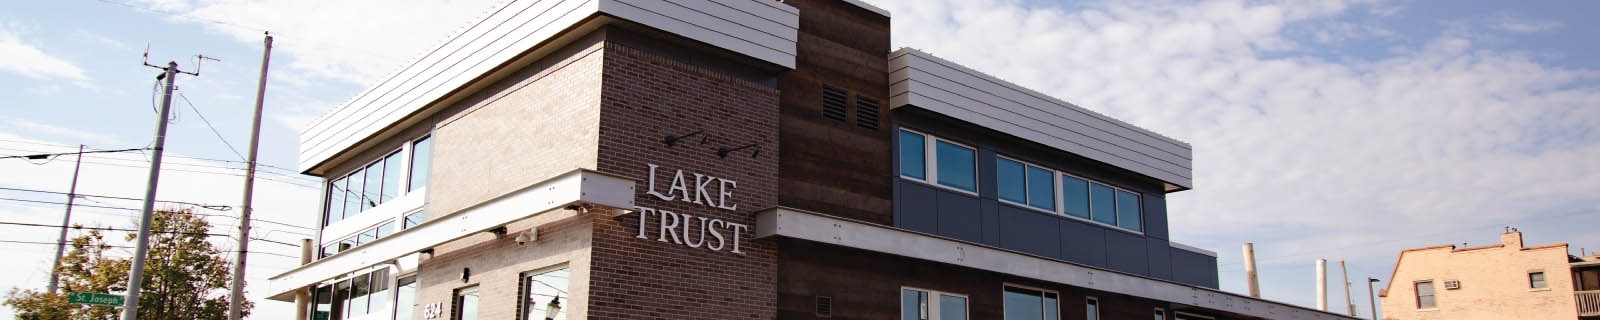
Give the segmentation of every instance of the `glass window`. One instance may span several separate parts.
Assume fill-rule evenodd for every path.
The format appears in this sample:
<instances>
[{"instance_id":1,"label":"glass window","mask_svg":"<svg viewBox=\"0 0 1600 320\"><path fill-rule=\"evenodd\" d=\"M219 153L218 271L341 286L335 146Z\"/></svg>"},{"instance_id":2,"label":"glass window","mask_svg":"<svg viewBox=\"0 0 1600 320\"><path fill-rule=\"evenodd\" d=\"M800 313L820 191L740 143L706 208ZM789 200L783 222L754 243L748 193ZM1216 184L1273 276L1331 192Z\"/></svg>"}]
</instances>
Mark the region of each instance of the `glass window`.
<instances>
[{"instance_id":1,"label":"glass window","mask_svg":"<svg viewBox=\"0 0 1600 320\"><path fill-rule=\"evenodd\" d=\"M1142 212L1141 214L1139 195L1127 191L1117 190L1116 195L1117 226L1134 231L1141 231Z\"/></svg>"},{"instance_id":2,"label":"glass window","mask_svg":"<svg viewBox=\"0 0 1600 320\"><path fill-rule=\"evenodd\" d=\"M1155 309L1154 312L1154 320L1166 320L1165 314L1164 310L1159 309Z\"/></svg>"},{"instance_id":3,"label":"glass window","mask_svg":"<svg viewBox=\"0 0 1600 320\"><path fill-rule=\"evenodd\" d=\"M1053 176L1053 171L1035 166L1027 166L1028 199L1027 204L1036 208L1051 211L1055 211L1055 188Z\"/></svg>"},{"instance_id":4,"label":"glass window","mask_svg":"<svg viewBox=\"0 0 1600 320\"><path fill-rule=\"evenodd\" d=\"M1019 162L1004 158L997 158L996 163L996 176L998 197L1003 200L1011 201L1017 203L1026 203L1028 195L1025 165Z\"/></svg>"},{"instance_id":5,"label":"glass window","mask_svg":"<svg viewBox=\"0 0 1600 320\"><path fill-rule=\"evenodd\" d=\"M427 184L431 163L431 137L424 137L412 143L412 148L411 155L409 181L408 191L413 191L425 187Z\"/></svg>"},{"instance_id":6,"label":"glass window","mask_svg":"<svg viewBox=\"0 0 1600 320\"><path fill-rule=\"evenodd\" d=\"M1089 190L1089 183L1085 180L1070 176L1061 175L1062 184L1063 204L1065 213L1069 215L1085 219L1090 219Z\"/></svg>"},{"instance_id":7,"label":"glass window","mask_svg":"<svg viewBox=\"0 0 1600 320\"><path fill-rule=\"evenodd\" d=\"M402 182L403 165L402 164L401 153L397 151L386 156L382 162L384 170L383 178L380 197L380 203L388 202L399 195Z\"/></svg>"},{"instance_id":8,"label":"glass window","mask_svg":"<svg viewBox=\"0 0 1600 320\"><path fill-rule=\"evenodd\" d=\"M1116 225L1114 189L1098 183L1092 183L1090 189L1091 201L1090 203L1092 220L1111 225Z\"/></svg>"},{"instance_id":9,"label":"glass window","mask_svg":"<svg viewBox=\"0 0 1600 320\"><path fill-rule=\"evenodd\" d=\"M395 229L395 221L389 221L375 228L376 238L383 238L393 234Z\"/></svg>"},{"instance_id":10,"label":"glass window","mask_svg":"<svg viewBox=\"0 0 1600 320\"><path fill-rule=\"evenodd\" d=\"M339 246L338 242L333 244L326 245L321 248L321 257L325 257L330 256L339 252Z\"/></svg>"},{"instance_id":11,"label":"glass window","mask_svg":"<svg viewBox=\"0 0 1600 320\"><path fill-rule=\"evenodd\" d=\"M418 293L418 286L415 275L401 278L397 281L396 310L395 320L411 320L415 319L416 307L416 297Z\"/></svg>"},{"instance_id":12,"label":"glass window","mask_svg":"<svg viewBox=\"0 0 1600 320\"><path fill-rule=\"evenodd\" d=\"M377 206L381 200L381 188L383 181L383 164L380 160L369 165L363 170L366 172L365 182L365 187L362 192L363 197L361 210L365 210Z\"/></svg>"},{"instance_id":13,"label":"glass window","mask_svg":"<svg viewBox=\"0 0 1600 320\"><path fill-rule=\"evenodd\" d=\"M311 311L311 319L324 320L332 319L333 286L329 285L322 285L314 291L312 300L314 305Z\"/></svg>"},{"instance_id":14,"label":"glass window","mask_svg":"<svg viewBox=\"0 0 1600 320\"><path fill-rule=\"evenodd\" d=\"M370 287L371 286L369 297L370 301L369 313L378 314L382 313L393 308L390 304L392 297L392 293L389 289L389 269L380 269L371 273Z\"/></svg>"},{"instance_id":15,"label":"glass window","mask_svg":"<svg viewBox=\"0 0 1600 320\"><path fill-rule=\"evenodd\" d=\"M1092 298L1086 299L1086 320L1098 320L1099 316L1098 301Z\"/></svg>"},{"instance_id":16,"label":"glass window","mask_svg":"<svg viewBox=\"0 0 1600 320\"><path fill-rule=\"evenodd\" d=\"M906 177L923 180L926 180L926 136L908 131L900 130L899 135L900 153L899 151L900 174Z\"/></svg>"},{"instance_id":17,"label":"glass window","mask_svg":"<svg viewBox=\"0 0 1600 320\"><path fill-rule=\"evenodd\" d=\"M404 220L402 224L402 229L406 229L420 224L426 220L426 216L423 211L419 211L414 213L408 214L404 217Z\"/></svg>"},{"instance_id":18,"label":"glass window","mask_svg":"<svg viewBox=\"0 0 1600 320\"><path fill-rule=\"evenodd\" d=\"M523 290L526 294L522 302L521 310L525 310L522 320L565 319L567 315L563 309L563 304L567 304L571 301L562 301L570 298L566 291L569 287L570 273L566 266L561 268L523 276ZM553 315L550 310L555 310Z\"/></svg>"},{"instance_id":19,"label":"glass window","mask_svg":"<svg viewBox=\"0 0 1600 320\"><path fill-rule=\"evenodd\" d=\"M940 311L939 316L940 320L966 320L967 316L967 303L965 298L951 295L940 294L938 297Z\"/></svg>"},{"instance_id":20,"label":"glass window","mask_svg":"<svg viewBox=\"0 0 1600 320\"><path fill-rule=\"evenodd\" d=\"M362 200L362 192L365 181L365 169L358 169L347 177L349 182L345 189L345 202L344 217L350 217L355 215L364 209L361 204Z\"/></svg>"},{"instance_id":21,"label":"glass window","mask_svg":"<svg viewBox=\"0 0 1600 320\"><path fill-rule=\"evenodd\" d=\"M1059 320L1057 298L1056 293L1008 286L1004 288L1003 307L1003 315L1005 320Z\"/></svg>"},{"instance_id":22,"label":"glass window","mask_svg":"<svg viewBox=\"0 0 1600 320\"><path fill-rule=\"evenodd\" d=\"M351 297L347 306L348 314L347 318L364 315L368 313L368 303L371 290L370 286L371 282L368 274L363 274L352 279Z\"/></svg>"},{"instance_id":23,"label":"glass window","mask_svg":"<svg viewBox=\"0 0 1600 320\"><path fill-rule=\"evenodd\" d=\"M1547 288L1547 284L1544 272L1533 272L1529 273L1530 287L1535 289L1542 288Z\"/></svg>"},{"instance_id":24,"label":"glass window","mask_svg":"<svg viewBox=\"0 0 1600 320\"><path fill-rule=\"evenodd\" d=\"M325 226L342 220L344 215L346 187L348 178L341 178L330 183L328 189L327 213L325 219Z\"/></svg>"},{"instance_id":25,"label":"glass window","mask_svg":"<svg viewBox=\"0 0 1600 320\"><path fill-rule=\"evenodd\" d=\"M369 229L359 234L358 235L358 239L355 246L364 245L370 243L378 238L376 229Z\"/></svg>"},{"instance_id":26,"label":"glass window","mask_svg":"<svg viewBox=\"0 0 1600 320\"><path fill-rule=\"evenodd\" d=\"M454 301L454 320L478 320L478 310L480 299L477 286L468 288L458 289Z\"/></svg>"},{"instance_id":27,"label":"glass window","mask_svg":"<svg viewBox=\"0 0 1600 320\"><path fill-rule=\"evenodd\" d=\"M976 179L976 153L973 149L943 141L936 141L937 182L941 185L971 192L977 192Z\"/></svg>"},{"instance_id":28,"label":"glass window","mask_svg":"<svg viewBox=\"0 0 1600 320\"><path fill-rule=\"evenodd\" d=\"M344 280L335 284L333 288L334 292L331 300L333 305L330 311L331 314L340 318L347 318L347 312L345 307L349 305L351 281L349 280Z\"/></svg>"},{"instance_id":29,"label":"glass window","mask_svg":"<svg viewBox=\"0 0 1600 320\"><path fill-rule=\"evenodd\" d=\"M1437 308L1435 299L1433 283L1430 281L1415 282L1415 291L1417 299L1417 307L1421 309Z\"/></svg>"},{"instance_id":30,"label":"glass window","mask_svg":"<svg viewBox=\"0 0 1600 320\"><path fill-rule=\"evenodd\" d=\"M340 241L339 246L340 246L338 251L342 252L358 245L357 238L355 235Z\"/></svg>"},{"instance_id":31,"label":"glass window","mask_svg":"<svg viewBox=\"0 0 1600 320\"><path fill-rule=\"evenodd\" d=\"M916 290L902 289L902 297L901 320L927 320L931 317L928 307L928 303L929 297L927 292Z\"/></svg>"}]
</instances>

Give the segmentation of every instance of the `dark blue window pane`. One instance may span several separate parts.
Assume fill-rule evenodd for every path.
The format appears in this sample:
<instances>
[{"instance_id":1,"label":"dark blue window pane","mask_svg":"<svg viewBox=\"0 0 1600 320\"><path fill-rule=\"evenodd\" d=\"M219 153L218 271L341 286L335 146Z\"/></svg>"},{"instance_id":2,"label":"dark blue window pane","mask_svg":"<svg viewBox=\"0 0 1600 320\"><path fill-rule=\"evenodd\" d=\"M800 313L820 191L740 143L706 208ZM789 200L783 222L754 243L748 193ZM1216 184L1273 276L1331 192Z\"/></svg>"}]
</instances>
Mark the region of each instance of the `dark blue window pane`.
<instances>
[{"instance_id":1,"label":"dark blue window pane","mask_svg":"<svg viewBox=\"0 0 1600 320\"><path fill-rule=\"evenodd\" d=\"M998 195L1000 199L1011 201L1017 203L1026 203L1027 197L1027 193L1025 181L1024 165L1022 163L1003 158L997 158L996 163L996 171Z\"/></svg>"},{"instance_id":2,"label":"dark blue window pane","mask_svg":"<svg viewBox=\"0 0 1600 320\"><path fill-rule=\"evenodd\" d=\"M1098 304L1096 300L1087 300L1086 307L1087 314L1085 319L1092 320L1099 320L1099 313Z\"/></svg>"},{"instance_id":3,"label":"dark blue window pane","mask_svg":"<svg viewBox=\"0 0 1600 320\"><path fill-rule=\"evenodd\" d=\"M1091 215L1093 220L1099 222L1112 225L1116 225L1114 189L1107 186L1096 183L1091 185Z\"/></svg>"},{"instance_id":4,"label":"dark blue window pane","mask_svg":"<svg viewBox=\"0 0 1600 320\"><path fill-rule=\"evenodd\" d=\"M976 192L975 150L943 141L937 141L936 152L938 167L938 183L942 185L971 192Z\"/></svg>"},{"instance_id":5,"label":"dark blue window pane","mask_svg":"<svg viewBox=\"0 0 1600 320\"><path fill-rule=\"evenodd\" d=\"M1010 287L1006 287L1004 291L1003 304L1003 318L1007 320L1043 320L1047 319L1043 309L1043 304L1041 292L1032 290Z\"/></svg>"},{"instance_id":6,"label":"dark blue window pane","mask_svg":"<svg viewBox=\"0 0 1600 320\"><path fill-rule=\"evenodd\" d=\"M1053 176L1054 174L1052 171L1037 167L1027 166L1028 204L1034 207L1051 211L1055 211L1055 200L1054 196L1055 192Z\"/></svg>"},{"instance_id":7,"label":"dark blue window pane","mask_svg":"<svg viewBox=\"0 0 1600 320\"><path fill-rule=\"evenodd\" d=\"M1133 193L1119 190L1116 192L1117 206L1118 226L1135 231L1142 231L1141 226L1142 216L1139 203L1139 196Z\"/></svg>"},{"instance_id":8,"label":"dark blue window pane","mask_svg":"<svg viewBox=\"0 0 1600 320\"><path fill-rule=\"evenodd\" d=\"M920 320L925 319L924 309L926 301L928 297L926 292L914 290L902 289L902 300L901 319L906 320Z\"/></svg>"},{"instance_id":9,"label":"dark blue window pane","mask_svg":"<svg viewBox=\"0 0 1600 320\"><path fill-rule=\"evenodd\" d=\"M966 320L967 311L966 308L967 306L965 298L947 295L939 295L940 315L940 320Z\"/></svg>"},{"instance_id":10,"label":"dark blue window pane","mask_svg":"<svg viewBox=\"0 0 1600 320\"><path fill-rule=\"evenodd\" d=\"M1075 177L1062 175L1062 186L1063 204L1066 214L1086 219L1090 219L1089 202L1089 187L1087 181Z\"/></svg>"},{"instance_id":11,"label":"dark blue window pane","mask_svg":"<svg viewBox=\"0 0 1600 320\"><path fill-rule=\"evenodd\" d=\"M1059 308L1056 294L1052 293L1044 293L1044 320L1059 320Z\"/></svg>"},{"instance_id":12,"label":"dark blue window pane","mask_svg":"<svg viewBox=\"0 0 1600 320\"><path fill-rule=\"evenodd\" d=\"M925 136L907 131L901 130L899 133L899 140L900 148L899 157L901 175L917 179L926 179L926 145Z\"/></svg>"}]
</instances>

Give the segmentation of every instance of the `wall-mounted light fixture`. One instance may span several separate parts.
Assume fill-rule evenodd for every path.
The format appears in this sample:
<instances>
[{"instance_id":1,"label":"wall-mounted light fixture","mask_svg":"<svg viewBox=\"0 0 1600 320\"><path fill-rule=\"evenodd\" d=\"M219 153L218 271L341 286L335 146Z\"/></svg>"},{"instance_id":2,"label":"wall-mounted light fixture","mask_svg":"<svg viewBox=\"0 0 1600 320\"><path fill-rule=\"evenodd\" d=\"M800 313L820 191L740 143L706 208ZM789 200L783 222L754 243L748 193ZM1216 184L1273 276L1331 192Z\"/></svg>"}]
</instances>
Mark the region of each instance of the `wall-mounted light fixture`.
<instances>
[{"instance_id":1,"label":"wall-mounted light fixture","mask_svg":"<svg viewBox=\"0 0 1600 320\"><path fill-rule=\"evenodd\" d=\"M507 233L507 230L505 226L500 226L487 231L494 235L496 239L504 238Z\"/></svg>"},{"instance_id":2,"label":"wall-mounted light fixture","mask_svg":"<svg viewBox=\"0 0 1600 320\"><path fill-rule=\"evenodd\" d=\"M670 135L667 136L663 139L663 143L670 147L675 146L679 142L684 139L697 135L701 135L700 143L703 144L706 142L707 135L704 135L704 130L696 130L696 131L681 135L676 136Z\"/></svg>"},{"instance_id":3,"label":"wall-mounted light fixture","mask_svg":"<svg viewBox=\"0 0 1600 320\"><path fill-rule=\"evenodd\" d=\"M461 272L460 277L460 278L463 283L467 283L470 282L470 278L471 274L470 268L466 268L464 267Z\"/></svg>"},{"instance_id":4,"label":"wall-mounted light fixture","mask_svg":"<svg viewBox=\"0 0 1600 320\"><path fill-rule=\"evenodd\" d=\"M721 158L726 158L730 153L745 149L752 148L756 148L752 153L751 157L754 158L758 156L761 150L760 143L753 143L751 144L735 148L720 147L717 152L717 155Z\"/></svg>"}]
</instances>

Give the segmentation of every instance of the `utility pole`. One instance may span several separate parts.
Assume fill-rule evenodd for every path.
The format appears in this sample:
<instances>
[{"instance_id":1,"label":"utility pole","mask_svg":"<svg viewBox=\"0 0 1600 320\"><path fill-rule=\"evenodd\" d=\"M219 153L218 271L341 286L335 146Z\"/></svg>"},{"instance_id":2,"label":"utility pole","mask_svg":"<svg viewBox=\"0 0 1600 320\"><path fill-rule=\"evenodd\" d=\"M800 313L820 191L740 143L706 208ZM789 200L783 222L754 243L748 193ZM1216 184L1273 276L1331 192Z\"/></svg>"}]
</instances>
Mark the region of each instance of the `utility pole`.
<instances>
[{"instance_id":1,"label":"utility pole","mask_svg":"<svg viewBox=\"0 0 1600 320\"><path fill-rule=\"evenodd\" d=\"M180 74L188 74L198 77L200 61L207 58L198 55L196 72L186 72L179 70L176 61L171 61L164 67L144 62L145 66L164 70L156 79L164 81L163 91L152 151L151 165L148 176L147 190L143 205L132 264L130 270L127 296L125 300L122 320L136 320L138 316L138 309L140 294L142 290L144 266L147 258L154 206L163 154L167 128L170 112L175 79ZM148 50L144 56L148 58Z\"/></svg>"},{"instance_id":2,"label":"utility pole","mask_svg":"<svg viewBox=\"0 0 1600 320\"><path fill-rule=\"evenodd\" d=\"M1369 288L1369 303L1371 314L1371 320L1377 320L1377 306L1375 303L1375 297L1373 288L1373 284L1379 282L1379 279L1369 278L1368 286Z\"/></svg>"},{"instance_id":3,"label":"utility pole","mask_svg":"<svg viewBox=\"0 0 1600 320\"><path fill-rule=\"evenodd\" d=\"M57 292L59 281L59 270L64 250L74 200L76 196L75 192L81 167L84 145L80 144L74 169L74 172L66 203L66 207L56 253L51 273L51 277L48 286L48 292L52 294Z\"/></svg>"},{"instance_id":4,"label":"utility pole","mask_svg":"<svg viewBox=\"0 0 1600 320\"><path fill-rule=\"evenodd\" d=\"M244 182L241 218L239 226L239 234L237 255L232 276L231 291L228 307L228 320L239 320L242 316L242 301L244 300L245 272L249 241L253 196L253 187L257 163L258 147L262 114L269 62L273 38L267 34L264 39L264 48L258 85L257 97L255 102L251 136L247 158L247 169Z\"/></svg>"}]
</instances>

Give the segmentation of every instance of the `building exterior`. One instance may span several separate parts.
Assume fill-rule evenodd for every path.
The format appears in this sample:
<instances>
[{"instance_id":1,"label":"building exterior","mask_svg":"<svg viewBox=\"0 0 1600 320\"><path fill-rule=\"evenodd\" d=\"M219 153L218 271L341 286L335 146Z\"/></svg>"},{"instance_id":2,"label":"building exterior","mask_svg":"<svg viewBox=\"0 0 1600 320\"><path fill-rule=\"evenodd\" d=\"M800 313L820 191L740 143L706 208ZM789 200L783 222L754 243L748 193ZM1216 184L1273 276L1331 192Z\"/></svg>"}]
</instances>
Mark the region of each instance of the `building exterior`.
<instances>
[{"instance_id":1,"label":"building exterior","mask_svg":"<svg viewBox=\"0 0 1600 320\"><path fill-rule=\"evenodd\" d=\"M1402 250L1388 286L1380 295L1385 319L1600 319L1600 257L1570 257L1565 243L1532 247L1524 247L1521 233L1512 228L1501 235L1501 244L1464 248L1448 245Z\"/></svg>"},{"instance_id":2,"label":"building exterior","mask_svg":"<svg viewBox=\"0 0 1600 320\"><path fill-rule=\"evenodd\" d=\"M1165 194L1192 188L1189 145L913 49L890 50L889 12L851 0L541 0L507 2L408 66L315 121L302 135L301 169L327 181L315 261L269 279L274 300L301 302L304 316L317 319L1129 319L1340 319L1344 316L1218 291L1215 253L1169 241Z\"/></svg>"}]
</instances>

